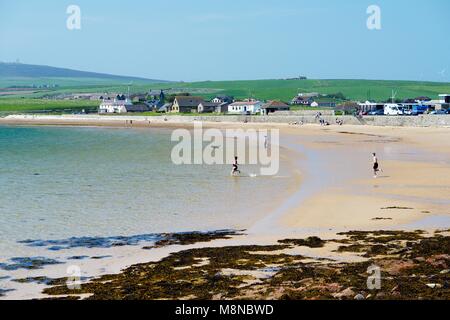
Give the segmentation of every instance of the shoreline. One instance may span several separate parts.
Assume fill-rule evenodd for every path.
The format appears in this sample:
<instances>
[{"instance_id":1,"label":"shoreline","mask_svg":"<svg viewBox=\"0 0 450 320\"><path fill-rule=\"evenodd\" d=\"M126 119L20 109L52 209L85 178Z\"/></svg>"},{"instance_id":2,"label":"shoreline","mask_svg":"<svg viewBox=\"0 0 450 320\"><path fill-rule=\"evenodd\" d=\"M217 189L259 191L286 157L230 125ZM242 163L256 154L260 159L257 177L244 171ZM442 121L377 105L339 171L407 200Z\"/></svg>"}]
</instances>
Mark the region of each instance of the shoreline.
<instances>
[{"instance_id":1,"label":"shoreline","mask_svg":"<svg viewBox=\"0 0 450 320\"><path fill-rule=\"evenodd\" d=\"M436 191L438 200L440 191L448 190L449 164L447 160L450 148L445 149L446 141L435 141L435 137L448 137L449 133L446 128L385 128L346 126L335 126L324 128L312 125L298 127L276 124L251 124L244 125L248 127L275 127L281 129L281 135L286 138L279 144L289 149L290 156L294 158L297 169L304 173L299 189L289 194L278 208L269 213L254 226L248 229L245 236L235 236L230 239L215 240L207 243L198 243L185 246L178 245L157 249L150 258L149 252L142 253L142 248L123 248L127 251L134 251L141 257L136 261L129 261L116 265L116 275L127 266L161 260L176 252L210 247L243 246L253 244L262 245L272 245L280 240L290 238L304 238L317 235L326 240L332 239L340 232L380 230L401 228L418 222L419 228L421 219L438 216L448 217L448 203L430 205L430 199L418 199L408 202L402 192L396 191L404 182L406 177L402 172L402 165L408 164L407 171L414 170L422 176L415 191L420 195L425 189L428 193L426 184L430 163L437 160L441 162L441 167L433 168L432 176L441 176L442 188ZM349 168L341 167L329 168L327 163L314 166L317 159L324 156L330 159L339 159L344 154L351 152L355 145L363 145L366 150L365 144L377 148L391 148L397 144L401 145L400 151L407 150L419 150L415 157L422 157L425 165L419 165L405 155L395 165L395 171L404 175L396 180L390 177L376 180L377 190L387 188L399 198L393 200L382 193L371 192L365 195L355 196L354 191L374 189L374 181L370 176L364 177L367 163L352 166L350 172L357 176L350 179L342 173L348 172ZM341 221L346 223L359 214L346 207L338 209L345 212L336 220L330 220L329 210L336 204L348 203L349 207L359 207L364 206L369 214L350 225L336 226ZM305 255L315 258L338 257L329 250L316 250L306 247L296 248L296 254ZM211 122L203 125L225 128L243 125L236 123L221 123ZM164 122L160 124L151 123L151 127L158 125L171 127L190 126L186 124ZM397 209L401 207L420 211L422 212L406 216L410 209ZM323 172L335 175L328 183L327 176L322 176ZM426 231L436 231L436 226L427 226ZM359 257L350 255L348 259L353 261ZM386 161L390 168L393 164L390 159ZM382 209L381 206L392 207L392 209ZM330 199L330 192L337 195ZM301 154L306 150L313 150L305 154ZM439 223L449 223L445 219ZM416 209L418 203L423 207ZM106 122L101 125L110 126ZM425 132L428 136L420 136ZM297 141L301 136L301 144ZM415 137L408 136L415 133ZM330 231L330 224L334 225ZM444 147L439 143L444 142Z\"/></svg>"},{"instance_id":2,"label":"shoreline","mask_svg":"<svg viewBox=\"0 0 450 320\"><path fill-rule=\"evenodd\" d=\"M272 115L264 116L242 115L204 115L200 114L182 115L171 114L167 115L149 116L130 115L126 114L122 115L100 115L96 114L86 115L56 115L22 114L9 115L5 117L0 117L0 123L17 125L24 124L47 125L45 124L76 125L113 126L137 127L160 126L168 126L186 124L191 124L195 121L206 123L236 124L267 125L274 125L281 126L285 125L292 126L319 124L313 112L300 112L287 115ZM344 125L376 127L433 128L450 128L450 115L430 115L408 116L363 116L362 118L346 115L324 115L321 117L331 125L335 127L337 119L341 120Z\"/></svg>"}]
</instances>

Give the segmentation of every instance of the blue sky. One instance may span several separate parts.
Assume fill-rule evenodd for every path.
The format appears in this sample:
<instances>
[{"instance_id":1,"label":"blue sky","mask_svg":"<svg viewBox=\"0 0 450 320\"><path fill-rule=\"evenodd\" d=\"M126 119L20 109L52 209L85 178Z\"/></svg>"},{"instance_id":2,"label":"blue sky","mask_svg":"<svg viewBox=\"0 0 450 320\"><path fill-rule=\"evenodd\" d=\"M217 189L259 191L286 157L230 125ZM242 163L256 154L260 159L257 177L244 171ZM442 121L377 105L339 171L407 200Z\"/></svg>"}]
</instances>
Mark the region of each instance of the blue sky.
<instances>
[{"instance_id":1,"label":"blue sky","mask_svg":"<svg viewBox=\"0 0 450 320\"><path fill-rule=\"evenodd\" d=\"M45 0L36 1L12 0L0 0L0 61L20 61L24 63L49 65L83 70L161 79L190 81L203 80L259 79L293 77L304 74L310 78L348 78L450 81L450 0L409 1L405 0L222 0L169 0L129 1ZM66 29L66 9L73 3L81 8L81 30ZM367 30L367 7L374 4L381 8L382 30Z\"/></svg>"}]
</instances>

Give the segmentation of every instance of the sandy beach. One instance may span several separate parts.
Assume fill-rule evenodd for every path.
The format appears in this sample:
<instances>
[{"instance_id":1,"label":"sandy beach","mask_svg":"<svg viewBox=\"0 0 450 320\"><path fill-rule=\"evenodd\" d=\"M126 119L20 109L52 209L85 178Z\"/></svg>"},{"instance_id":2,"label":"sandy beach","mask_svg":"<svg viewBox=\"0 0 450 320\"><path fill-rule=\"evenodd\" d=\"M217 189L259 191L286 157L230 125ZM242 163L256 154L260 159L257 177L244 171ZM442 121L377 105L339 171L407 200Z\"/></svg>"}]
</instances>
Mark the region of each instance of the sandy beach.
<instances>
[{"instance_id":1,"label":"sandy beach","mask_svg":"<svg viewBox=\"0 0 450 320\"><path fill-rule=\"evenodd\" d=\"M79 263L86 269L102 267L104 274L117 273L135 264L155 262L176 253L205 248L218 248L234 246L275 246L281 239L303 239L314 236L326 241L343 238L342 234L357 231L366 232L384 230L411 232L421 229L431 235L437 230L446 230L450 228L450 201L448 196L450 189L450 128L413 128L361 126L337 126L260 124L204 123L204 126L224 129L237 127L280 128L281 157L289 159L290 170L293 174L291 187L280 194L275 195L277 205L267 209L262 218L253 225L248 226L242 235L232 235L227 239L210 239L206 242L170 245L145 251L138 247L132 248L126 247L113 249L122 251L122 259L114 262L90 261ZM282 252L305 259L327 259L357 263L365 260L360 252L337 252L338 244L331 242L321 246L303 245L293 248L274 248L275 252ZM0 119L0 124L23 125L34 125L124 126L115 122L54 121L12 120ZM26 294L18 291L11 293L7 298L43 298L39 291L49 286L40 284ZM187 127L192 125L166 121L159 123L134 123L136 127L152 126ZM260 282L273 276L277 271L263 273L242 272L253 281ZM371 152L376 152L383 170L377 178L373 178ZM49 277L56 277L59 271L58 266L49 266ZM22 276L38 275L39 272L21 272ZM248 291L249 298L260 297L253 291ZM279 292L266 298L280 298ZM56 292L64 296L65 292ZM182 295L178 298L190 298ZM273 253L266 253L266 257Z\"/></svg>"}]
</instances>

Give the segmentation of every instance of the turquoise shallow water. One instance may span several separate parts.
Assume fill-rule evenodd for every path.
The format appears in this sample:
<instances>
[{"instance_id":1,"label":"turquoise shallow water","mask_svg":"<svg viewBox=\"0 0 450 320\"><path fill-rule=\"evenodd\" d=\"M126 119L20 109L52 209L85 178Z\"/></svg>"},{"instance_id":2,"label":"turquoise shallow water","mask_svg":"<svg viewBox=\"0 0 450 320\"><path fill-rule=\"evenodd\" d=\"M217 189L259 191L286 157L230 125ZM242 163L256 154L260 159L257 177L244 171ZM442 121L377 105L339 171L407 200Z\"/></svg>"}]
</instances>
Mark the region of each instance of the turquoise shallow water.
<instances>
[{"instance_id":1,"label":"turquoise shallow water","mask_svg":"<svg viewBox=\"0 0 450 320\"><path fill-rule=\"evenodd\" d=\"M176 166L170 161L170 152L173 144L170 140L171 129L133 129L70 127L28 127L0 126L0 262L10 261L12 257L34 257L36 248L20 242L27 239L38 240L55 240L73 237L98 237L127 236L153 233L236 228L246 228L259 217L272 198L255 196L285 189L290 179L273 179L269 177L238 179L229 177L230 167L221 165L211 166L202 165ZM244 166L246 172L258 172L258 167Z\"/></svg>"}]
</instances>

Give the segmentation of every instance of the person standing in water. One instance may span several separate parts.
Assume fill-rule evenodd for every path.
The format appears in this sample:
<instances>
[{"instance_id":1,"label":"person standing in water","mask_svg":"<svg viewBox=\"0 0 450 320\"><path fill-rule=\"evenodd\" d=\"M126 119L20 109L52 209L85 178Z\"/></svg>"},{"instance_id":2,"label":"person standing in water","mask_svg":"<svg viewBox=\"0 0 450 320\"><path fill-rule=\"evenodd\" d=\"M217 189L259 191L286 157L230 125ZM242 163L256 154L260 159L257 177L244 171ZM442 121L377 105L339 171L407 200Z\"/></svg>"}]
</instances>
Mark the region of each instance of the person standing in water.
<instances>
[{"instance_id":1,"label":"person standing in water","mask_svg":"<svg viewBox=\"0 0 450 320\"><path fill-rule=\"evenodd\" d=\"M376 153L371 154L373 155L373 166L374 178L377 178L378 174L378 171L380 171L379 166L378 160L377 158Z\"/></svg>"},{"instance_id":2,"label":"person standing in water","mask_svg":"<svg viewBox=\"0 0 450 320\"><path fill-rule=\"evenodd\" d=\"M238 168L238 158L239 157L235 156L233 164L233 168L231 174L232 175L236 175L238 172L240 175L240 170Z\"/></svg>"}]
</instances>

